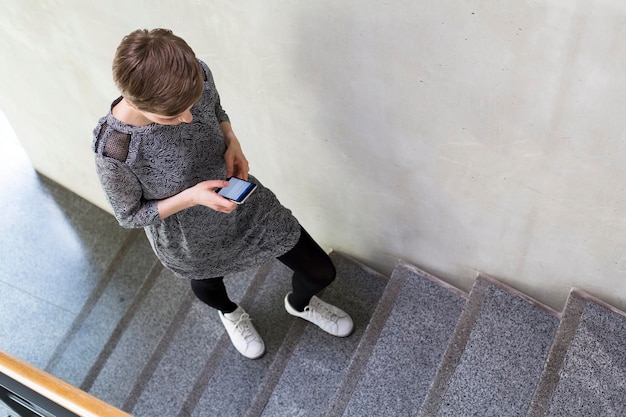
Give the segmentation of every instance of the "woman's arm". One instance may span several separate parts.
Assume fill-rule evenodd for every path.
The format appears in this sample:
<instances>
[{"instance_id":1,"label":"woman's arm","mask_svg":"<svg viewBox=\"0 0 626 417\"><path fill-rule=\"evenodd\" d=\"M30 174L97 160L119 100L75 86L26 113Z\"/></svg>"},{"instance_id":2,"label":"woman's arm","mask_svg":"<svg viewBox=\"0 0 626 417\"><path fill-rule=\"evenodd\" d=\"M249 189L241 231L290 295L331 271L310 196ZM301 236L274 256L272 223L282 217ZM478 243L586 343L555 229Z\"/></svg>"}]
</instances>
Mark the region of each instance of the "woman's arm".
<instances>
[{"instance_id":1,"label":"woman's arm","mask_svg":"<svg viewBox=\"0 0 626 417\"><path fill-rule=\"evenodd\" d=\"M97 155L96 160L97 172L107 198L120 225L127 228L136 228L148 226L187 208L197 205L203 205L220 212L231 213L238 205L222 197L215 192L215 188L222 188L228 185L228 181L218 180L203 181L171 197L160 200L144 200L142 187L128 167L118 161Z\"/></svg>"},{"instance_id":2,"label":"woman's arm","mask_svg":"<svg viewBox=\"0 0 626 417\"><path fill-rule=\"evenodd\" d=\"M237 206L237 204L217 194L214 190L217 188L223 188L228 185L228 181L216 180L207 180L199 183L171 197L157 201L157 206L159 214L159 218L163 219L190 207L197 205L203 205L217 211L228 213L232 212Z\"/></svg>"},{"instance_id":3,"label":"woman's arm","mask_svg":"<svg viewBox=\"0 0 626 417\"><path fill-rule=\"evenodd\" d=\"M216 98L213 109L216 117L219 122L227 149L224 155L227 168L227 178L234 176L246 180L248 179L249 166L248 162L243 153L239 142L231 127L230 120L227 114L221 105L221 99L216 87L212 73L204 61L200 61L202 67L204 71L209 88L215 90L216 94Z\"/></svg>"},{"instance_id":4,"label":"woman's arm","mask_svg":"<svg viewBox=\"0 0 626 417\"><path fill-rule=\"evenodd\" d=\"M157 208L157 202L153 200L144 200L141 185L135 176L125 164L115 159L96 154L96 170L107 199L111 207L116 218L121 226L127 228L138 228L148 226L159 221L159 216Z\"/></svg>"}]
</instances>

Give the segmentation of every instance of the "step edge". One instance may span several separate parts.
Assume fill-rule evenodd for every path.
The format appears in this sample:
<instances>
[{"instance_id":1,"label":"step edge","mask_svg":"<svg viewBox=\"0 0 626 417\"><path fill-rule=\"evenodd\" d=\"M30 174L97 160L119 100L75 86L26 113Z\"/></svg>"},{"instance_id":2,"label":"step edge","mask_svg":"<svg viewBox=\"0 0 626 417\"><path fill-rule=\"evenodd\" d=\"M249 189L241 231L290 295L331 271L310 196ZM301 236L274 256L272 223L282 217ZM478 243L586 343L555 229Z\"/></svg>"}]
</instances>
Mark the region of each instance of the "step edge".
<instances>
[{"instance_id":1,"label":"step edge","mask_svg":"<svg viewBox=\"0 0 626 417\"><path fill-rule=\"evenodd\" d=\"M274 358L247 411L244 417L261 417L264 411L292 356L305 330L307 323L303 320L294 320L287 333L280 348L276 353Z\"/></svg>"},{"instance_id":2,"label":"step edge","mask_svg":"<svg viewBox=\"0 0 626 417\"><path fill-rule=\"evenodd\" d=\"M522 299L548 314L553 316L560 320L563 313L559 311L546 304L543 303L523 292L512 286L501 281L494 277L484 273L479 272L476 278L478 280L483 280L491 284L498 287L515 296Z\"/></svg>"},{"instance_id":3,"label":"step edge","mask_svg":"<svg viewBox=\"0 0 626 417\"><path fill-rule=\"evenodd\" d=\"M626 319L626 312L616 307L601 299L587 291L573 286L570 293L575 295L580 298L598 305L603 308L612 312Z\"/></svg>"},{"instance_id":4,"label":"step edge","mask_svg":"<svg viewBox=\"0 0 626 417\"><path fill-rule=\"evenodd\" d=\"M192 307L194 296L190 287L186 293L176 311L175 315L149 357L142 370L138 375L133 386L127 395L120 408L125 411L130 413L137 403L143 391L156 371L160 363L166 354L174 339L181 324L185 319Z\"/></svg>"},{"instance_id":5,"label":"step edge","mask_svg":"<svg viewBox=\"0 0 626 417\"><path fill-rule=\"evenodd\" d=\"M107 341L81 383L79 387L83 390L89 392L109 359L112 355L138 311L145 298L154 286L159 276L164 269L163 265L157 260L153 265L146 277L133 296L133 300L127 308L120 320L111 333Z\"/></svg>"},{"instance_id":6,"label":"step edge","mask_svg":"<svg viewBox=\"0 0 626 417\"><path fill-rule=\"evenodd\" d=\"M226 331L224 330L221 336L216 344L208 355L204 365L198 374L181 407L176 417L184 417L189 415L196 408L202 397L207 387L215 374L228 350L233 346ZM272 261L267 262L257 269L254 276L249 283L244 292L239 302L243 306L247 306L253 303L259 291L259 287L262 285L272 269L273 263L278 261Z\"/></svg>"},{"instance_id":7,"label":"step edge","mask_svg":"<svg viewBox=\"0 0 626 417\"><path fill-rule=\"evenodd\" d=\"M469 299L469 293L453 285L438 277L411 263L404 260L400 259L396 265L396 268L400 266L411 270L422 277L431 281L437 284L458 296L459 296L467 300Z\"/></svg>"},{"instance_id":8,"label":"step edge","mask_svg":"<svg viewBox=\"0 0 626 417\"><path fill-rule=\"evenodd\" d=\"M277 377L276 381L272 383L272 391L268 391L264 398L258 399L258 403L255 408L245 415L245 417L257 417L267 414L268 408L274 405L272 401L277 393L277 389L282 389L284 380L285 372L289 371L293 361L293 354L297 353L298 347L301 346L302 339L306 334L308 337L307 328L314 325L302 320L295 320L294 326L303 327L298 332L298 340L290 340L293 344L292 350L289 353L289 357L285 357L285 362L281 364L280 373ZM339 267L339 263L343 264L340 268L345 268L358 270L358 275L367 277L377 288L375 300L371 300L369 312L370 320L390 278L370 267L358 260L335 250L328 253L335 266ZM350 362L367 328L366 322L364 322L360 332L358 327L355 333L358 333L358 339L351 348L351 355L347 357L346 366L340 372L344 375ZM324 411L319 411L325 415L328 411L336 391L331 394L326 390L324 395L328 394L328 401L324 401ZM329 290L336 294L333 284L330 287L324 290L324 294ZM343 380L343 375L336 380L338 389ZM356 334L352 334L350 338L356 337Z\"/></svg>"},{"instance_id":9,"label":"step edge","mask_svg":"<svg viewBox=\"0 0 626 417\"><path fill-rule=\"evenodd\" d=\"M120 266L137 240L140 235L140 230L131 230L118 249L103 272L98 283L84 303L81 309L74 319L71 325L60 342L58 344L45 367L43 369L47 372L52 373L66 352L78 332L88 319L93 310L102 297L114 277Z\"/></svg>"},{"instance_id":10,"label":"step edge","mask_svg":"<svg viewBox=\"0 0 626 417\"><path fill-rule=\"evenodd\" d=\"M462 357L465 349L477 320L480 314L485 297L487 288L487 282L480 280L475 280L470 291L468 299L463 309L450 339L449 343L438 367L437 372L432 382L427 395L423 402L419 413L419 417L430 417L437 414L441 406L443 400Z\"/></svg>"},{"instance_id":11,"label":"step edge","mask_svg":"<svg viewBox=\"0 0 626 417\"><path fill-rule=\"evenodd\" d=\"M402 266L399 260L390 277L383 293L361 338L339 388L336 394L331 401L331 405L326 417L341 417L345 411L350 401L368 363L373 351L377 344L381 333L392 311L398 296L408 277L407 275L398 273L398 268Z\"/></svg>"},{"instance_id":12,"label":"step edge","mask_svg":"<svg viewBox=\"0 0 626 417\"><path fill-rule=\"evenodd\" d=\"M554 337L540 377L528 407L526 417L543 417L547 415L554 393L559 382L561 374L569 348L579 325L582 314L587 302L578 292L572 289L565 304L557 331Z\"/></svg>"}]
</instances>

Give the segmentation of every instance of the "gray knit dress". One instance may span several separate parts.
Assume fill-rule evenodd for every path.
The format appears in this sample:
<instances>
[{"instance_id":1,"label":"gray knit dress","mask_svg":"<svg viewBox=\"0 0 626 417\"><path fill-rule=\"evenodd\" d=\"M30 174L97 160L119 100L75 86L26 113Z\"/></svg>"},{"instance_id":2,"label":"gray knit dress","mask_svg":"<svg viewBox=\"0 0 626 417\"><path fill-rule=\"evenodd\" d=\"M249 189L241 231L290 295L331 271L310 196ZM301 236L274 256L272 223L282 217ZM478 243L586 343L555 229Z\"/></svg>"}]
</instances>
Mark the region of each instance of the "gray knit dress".
<instances>
[{"instance_id":1,"label":"gray knit dress","mask_svg":"<svg viewBox=\"0 0 626 417\"><path fill-rule=\"evenodd\" d=\"M223 157L226 147L219 122L230 120L223 109L209 68L201 61L205 75L204 90L201 98L191 109L193 122L176 125L152 124L140 127L128 125L115 118L111 111L99 121L94 131L93 145L97 173L108 200L120 225L129 228L143 227L155 253L162 263L180 277L190 279L207 279L256 267L270 259L282 255L294 247L301 235L298 221L287 208L283 207L273 193L251 175L249 180L258 184L258 188L246 201L229 214L218 212L204 206L193 206L160 221L157 206L157 201L172 196L204 180L226 179L226 165ZM112 105L111 109L122 99L118 98Z\"/></svg>"}]
</instances>

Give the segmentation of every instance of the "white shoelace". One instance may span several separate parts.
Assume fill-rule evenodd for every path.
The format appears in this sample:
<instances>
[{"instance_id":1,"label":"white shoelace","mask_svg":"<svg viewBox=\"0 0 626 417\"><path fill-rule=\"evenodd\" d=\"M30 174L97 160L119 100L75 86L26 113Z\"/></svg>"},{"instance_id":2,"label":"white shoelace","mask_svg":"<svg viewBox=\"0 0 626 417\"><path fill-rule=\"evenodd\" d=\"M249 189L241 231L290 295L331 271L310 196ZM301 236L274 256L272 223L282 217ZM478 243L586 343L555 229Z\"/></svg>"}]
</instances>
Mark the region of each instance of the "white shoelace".
<instances>
[{"instance_id":1,"label":"white shoelace","mask_svg":"<svg viewBox=\"0 0 626 417\"><path fill-rule=\"evenodd\" d=\"M314 304L307 306L304 311L311 315L314 319L318 318L328 322L331 322L327 324L333 324L337 322L339 316L330 309L324 305L320 303L314 303Z\"/></svg>"},{"instance_id":2,"label":"white shoelace","mask_svg":"<svg viewBox=\"0 0 626 417\"><path fill-rule=\"evenodd\" d=\"M234 324L235 330L239 332L247 343L251 339L255 339L254 333L251 329L250 324L251 320L248 313L242 313L240 317L237 321L233 322Z\"/></svg>"}]
</instances>

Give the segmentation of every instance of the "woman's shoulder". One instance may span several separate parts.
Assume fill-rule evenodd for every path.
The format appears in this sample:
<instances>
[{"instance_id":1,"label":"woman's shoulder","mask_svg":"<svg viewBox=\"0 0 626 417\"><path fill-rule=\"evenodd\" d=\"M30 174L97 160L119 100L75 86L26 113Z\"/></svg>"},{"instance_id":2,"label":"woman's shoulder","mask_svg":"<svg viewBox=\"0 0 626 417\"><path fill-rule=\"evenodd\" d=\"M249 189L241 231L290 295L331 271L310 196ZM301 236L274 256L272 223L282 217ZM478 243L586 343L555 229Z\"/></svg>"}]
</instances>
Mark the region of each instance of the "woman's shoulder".
<instances>
[{"instance_id":1,"label":"woman's shoulder","mask_svg":"<svg viewBox=\"0 0 626 417\"><path fill-rule=\"evenodd\" d=\"M116 159L122 162L126 161L129 154L132 143L132 138L149 130L150 126L140 126L138 127L126 122L124 116L114 110L122 101L121 97L113 101L107 114L99 120L93 131L93 151L105 157Z\"/></svg>"},{"instance_id":2,"label":"woman's shoulder","mask_svg":"<svg viewBox=\"0 0 626 417\"><path fill-rule=\"evenodd\" d=\"M208 66L203 60L199 59L198 59L204 75L204 81L209 83L210 84L214 84L214 80L213 77L212 72Z\"/></svg>"},{"instance_id":3,"label":"woman's shoulder","mask_svg":"<svg viewBox=\"0 0 626 417\"><path fill-rule=\"evenodd\" d=\"M98 154L108 158L112 158L125 163L128 156L131 142L131 132L126 132L115 127L115 123L111 124L111 118L107 116L100 119L93 133L93 151Z\"/></svg>"}]
</instances>

